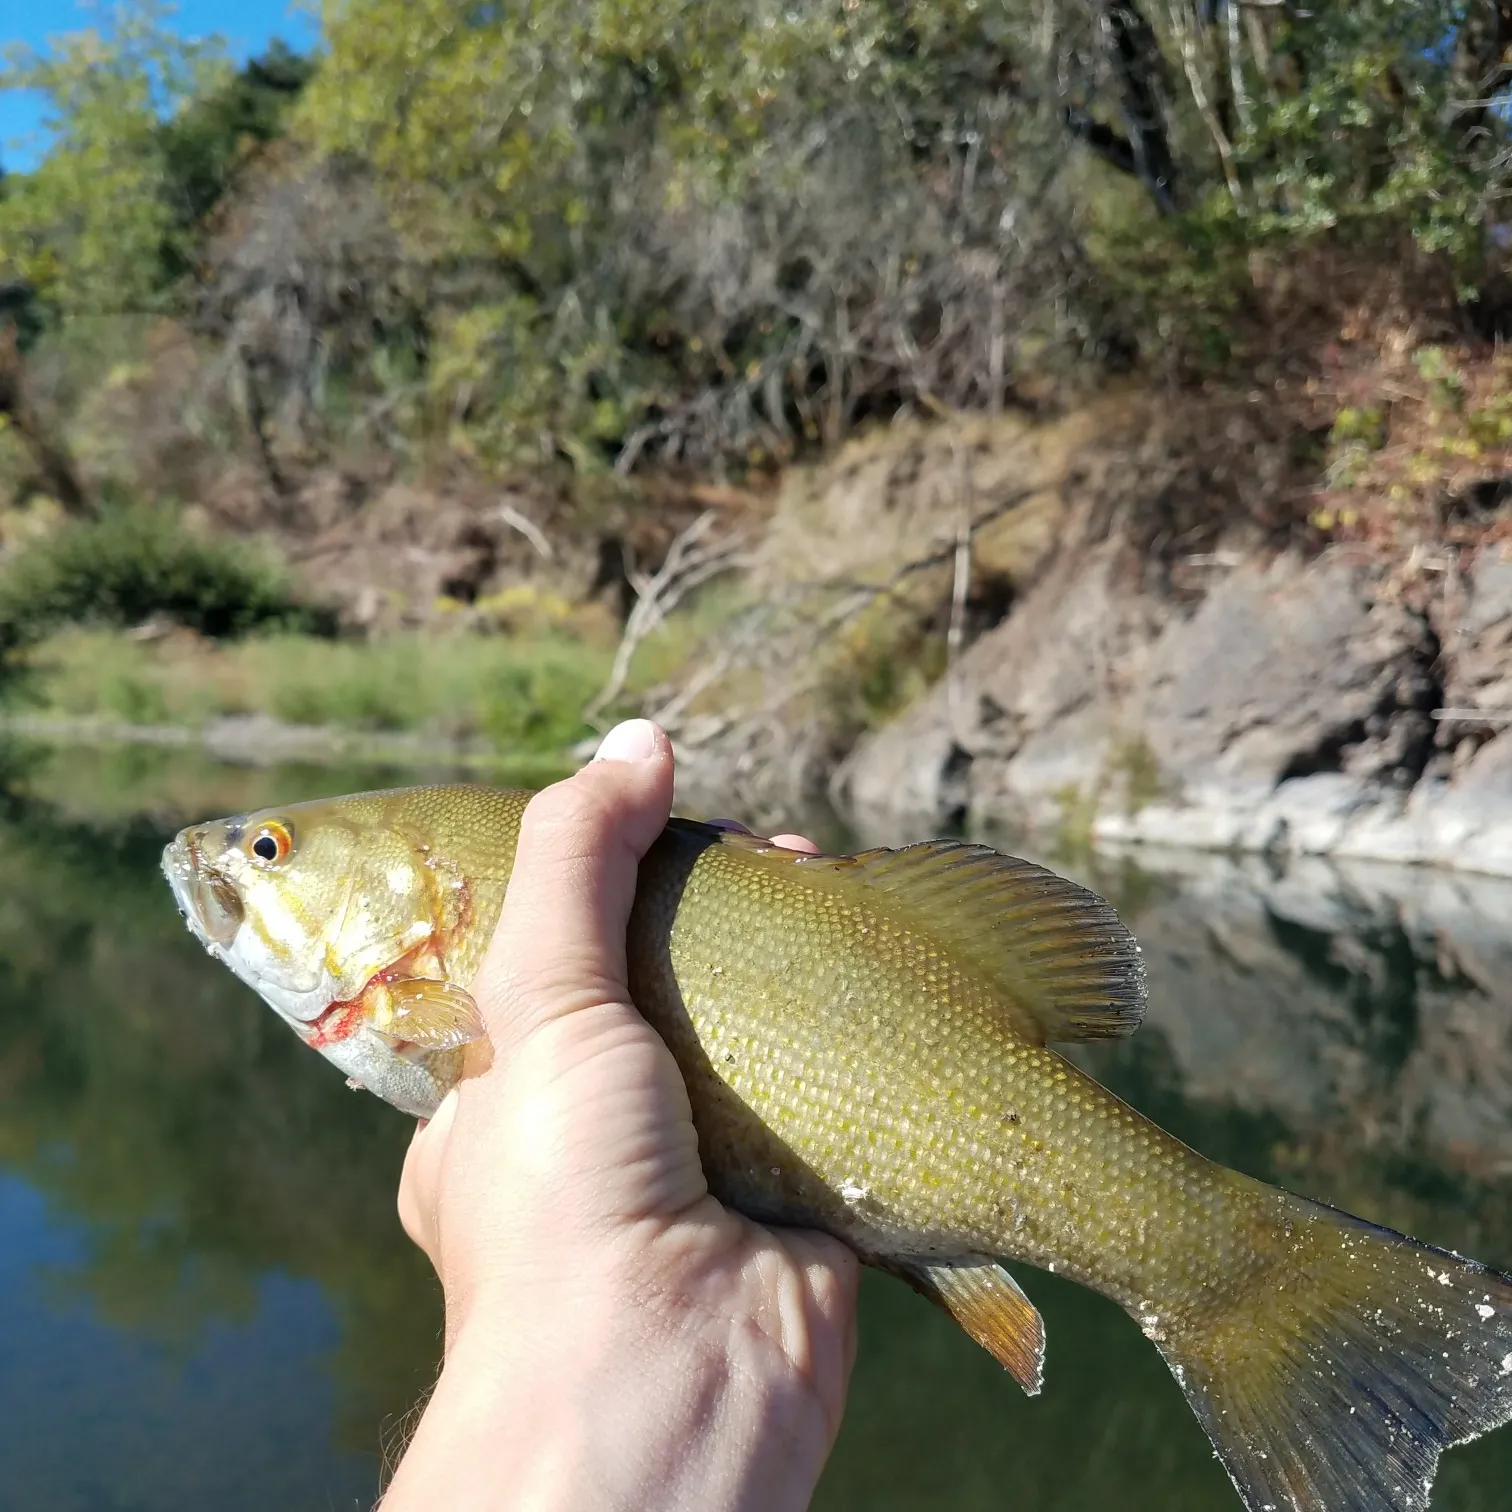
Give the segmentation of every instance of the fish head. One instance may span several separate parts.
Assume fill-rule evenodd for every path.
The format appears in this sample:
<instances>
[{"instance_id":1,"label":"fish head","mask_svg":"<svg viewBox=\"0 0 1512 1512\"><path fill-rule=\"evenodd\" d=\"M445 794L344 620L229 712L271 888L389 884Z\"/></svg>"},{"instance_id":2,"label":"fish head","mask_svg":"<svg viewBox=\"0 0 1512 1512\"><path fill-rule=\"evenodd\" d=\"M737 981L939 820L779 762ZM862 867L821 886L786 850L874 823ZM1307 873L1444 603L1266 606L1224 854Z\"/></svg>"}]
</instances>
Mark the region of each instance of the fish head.
<instances>
[{"instance_id":1,"label":"fish head","mask_svg":"<svg viewBox=\"0 0 1512 1512\"><path fill-rule=\"evenodd\" d=\"M457 1047L410 1044L375 1020L373 1008L392 995L375 987L412 977L445 978L445 961L433 947L444 927L448 887L429 862L427 846L349 800L336 799L248 813L187 827L164 849L163 868L185 921L209 952L256 992L310 1044L345 1071L349 1078L416 1116L428 1116L460 1074L461 1056Z\"/></svg>"}]
</instances>

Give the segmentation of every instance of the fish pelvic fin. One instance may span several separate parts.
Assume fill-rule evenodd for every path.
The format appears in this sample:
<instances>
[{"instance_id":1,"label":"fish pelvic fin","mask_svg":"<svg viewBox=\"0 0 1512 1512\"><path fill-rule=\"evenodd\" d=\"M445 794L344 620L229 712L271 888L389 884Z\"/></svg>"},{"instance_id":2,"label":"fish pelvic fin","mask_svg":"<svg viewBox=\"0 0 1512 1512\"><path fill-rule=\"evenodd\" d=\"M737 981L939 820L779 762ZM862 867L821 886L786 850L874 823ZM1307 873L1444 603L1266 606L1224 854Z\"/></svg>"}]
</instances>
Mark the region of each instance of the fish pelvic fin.
<instances>
[{"instance_id":1,"label":"fish pelvic fin","mask_svg":"<svg viewBox=\"0 0 1512 1512\"><path fill-rule=\"evenodd\" d=\"M971 963L999 988L999 996L1015 1034L1032 1042L1071 1042L1128 1036L1143 1022L1147 992L1141 949L1110 904L1092 892L1036 864L972 843L936 839L894 850L874 849L852 857L794 856L794 863L809 874L827 868L850 876L898 904L934 938Z\"/></svg>"},{"instance_id":2,"label":"fish pelvic fin","mask_svg":"<svg viewBox=\"0 0 1512 1512\"><path fill-rule=\"evenodd\" d=\"M1306 1199L1288 1197L1280 1260L1226 1314L1204 1326L1145 1326L1181 1385L1249 1512L1421 1512L1426 1509L1441 1452L1512 1420L1512 1278Z\"/></svg>"},{"instance_id":3,"label":"fish pelvic fin","mask_svg":"<svg viewBox=\"0 0 1512 1512\"><path fill-rule=\"evenodd\" d=\"M968 1335L996 1358L1030 1397L1038 1395L1042 1387L1045 1332L1041 1315L1005 1268L991 1260L958 1264L928 1263L921 1260L892 1262L893 1267L911 1286L946 1311Z\"/></svg>"}]
</instances>

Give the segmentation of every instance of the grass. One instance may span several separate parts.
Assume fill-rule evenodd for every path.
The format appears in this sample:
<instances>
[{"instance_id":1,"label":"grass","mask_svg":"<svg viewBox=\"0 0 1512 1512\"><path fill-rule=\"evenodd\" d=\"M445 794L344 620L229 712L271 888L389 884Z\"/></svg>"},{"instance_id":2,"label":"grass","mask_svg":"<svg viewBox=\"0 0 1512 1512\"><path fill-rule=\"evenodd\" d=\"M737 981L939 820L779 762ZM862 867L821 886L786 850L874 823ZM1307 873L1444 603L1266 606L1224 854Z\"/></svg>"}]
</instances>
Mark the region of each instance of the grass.
<instances>
[{"instance_id":1,"label":"grass","mask_svg":"<svg viewBox=\"0 0 1512 1512\"><path fill-rule=\"evenodd\" d=\"M519 638L468 634L404 634L370 642L334 640L282 632L219 644L180 630L147 640L100 629L69 628L28 652L25 675L8 695L11 708L130 724L199 728L215 718L257 714L288 724L334 726L345 730L422 734L451 743L479 743L507 753L562 751L590 732L581 711L607 676L610 651L564 637Z\"/></svg>"}]
</instances>

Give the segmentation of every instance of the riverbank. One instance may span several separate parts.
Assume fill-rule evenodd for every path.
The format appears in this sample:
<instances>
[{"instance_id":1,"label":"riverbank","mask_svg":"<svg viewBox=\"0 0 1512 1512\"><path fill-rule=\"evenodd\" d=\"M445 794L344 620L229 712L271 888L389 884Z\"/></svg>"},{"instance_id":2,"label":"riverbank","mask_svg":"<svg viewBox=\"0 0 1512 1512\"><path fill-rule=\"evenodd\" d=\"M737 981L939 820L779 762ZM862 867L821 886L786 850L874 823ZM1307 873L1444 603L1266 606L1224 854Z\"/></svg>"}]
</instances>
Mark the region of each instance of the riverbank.
<instances>
[{"instance_id":1,"label":"riverbank","mask_svg":"<svg viewBox=\"0 0 1512 1512\"><path fill-rule=\"evenodd\" d=\"M432 763L484 771L526 762L565 771L570 748L592 731L584 712L611 672L613 627L549 627L509 636L436 629L371 638L334 639L285 632L220 642L170 624L152 622L130 633L69 628L14 659L0 709L0 733L49 742L196 747L221 760L264 766L290 761L340 762L360 759L410 765Z\"/></svg>"},{"instance_id":2,"label":"riverbank","mask_svg":"<svg viewBox=\"0 0 1512 1512\"><path fill-rule=\"evenodd\" d=\"M1223 851L1351 857L1512 876L1512 655L1512 586L1505 441L1478 443L1507 392L1498 357L1458 382L1478 400L1436 410L1430 382L1366 454L1334 424L1325 453L1298 456L1297 434L1221 395L1172 414L1147 393L1118 392L1056 418L956 421L850 444L825 468L787 479L753 571L757 616L720 646L725 670L700 699L662 702L678 714L690 784L730 793L773 821L821 791L862 830L962 829L1000 822L1043 843L1166 844ZM927 682L873 678L868 648L880 647ZM887 695L859 709L851 691L881 682ZM1402 368L1443 372L1443 354Z\"/></svg>"},{"instance_id":3,"label":"riverbank","mask_svg":"<svg viewBox=\"0 0 1512 1512\"><path fill-rule=\"evenodd\" d=\"M1501 503L1395 540L1317 527L1278 502L1308 483L1285 466L1286 435L1227 427L1224 447L1194 440L1216 417L1165 417L1146 395L1125 390L1056 416L969 417L880 428L813 466L789 469L762 511L708 509L668 542L657 571L637 571L625 619L611 610L585 548L573 570L533 555L521 566L496 562L471 603L432 598L422 622L326 637L277 631L221 641L157 620L126 631L65 629L21 654L4 718L14 732L49 740L190 745L238 763L373 760L490 772L526 757L537 772L563 772L604 721L640 709L667 723L679 745L683 803L692 812L713 802L756 824L785 825L823 799L869 833L1007 825L1040 844L1169 844L1215 850L1354 857L1512 875L1512 650L1512 559L1503 554ZM1158 544L1172 520L1185 521L1182 550ZM349 569L348 599L368 591Z\"/></svg>"},{"instance_id":4,"label":"riverbank","mask_svg":"<svg viewBox=\"0 0 1512 1512\"><path fill-rule=\"evenodd\" d=\"M199 561L201 617L224 610L225 584L268 545L286 565L273 607L331 618L325 633L270 625L222 635L160 613L113 630L56 625L58 601L98 618L97 581L125 602L111 524L54 526L6 558L12 620L51 631L10 651L6 715L34 736L190 743L239 761L344 760L372 751L486 769L504 753L562 769L609 720L640 710L667 724L679 746L683 802L777 828L824 798L864 829L956 829L1003 821L1040 843L1157 843L1240 851L1351 856L1512 876L1512 606L1511 514L1502 493L1512 465L1505 364L1497 353L1432 349L1384 366L1377 342L1335 392L1277 376L1284 404L1217 387L1174 408L1140 385L1113 386L1068 407L880 424L813 463L786 468L761 495L684 479L665 509L622 499L614 516L471 496L446 503L398 483L305 538L196 526L117 533L138 552L133 605L160 576L159 559ZM1368 382L1411 398L1363 444L1337 397ZM1451 372L1458 405L1431 409Z\"/></svg>"}]
</instances>

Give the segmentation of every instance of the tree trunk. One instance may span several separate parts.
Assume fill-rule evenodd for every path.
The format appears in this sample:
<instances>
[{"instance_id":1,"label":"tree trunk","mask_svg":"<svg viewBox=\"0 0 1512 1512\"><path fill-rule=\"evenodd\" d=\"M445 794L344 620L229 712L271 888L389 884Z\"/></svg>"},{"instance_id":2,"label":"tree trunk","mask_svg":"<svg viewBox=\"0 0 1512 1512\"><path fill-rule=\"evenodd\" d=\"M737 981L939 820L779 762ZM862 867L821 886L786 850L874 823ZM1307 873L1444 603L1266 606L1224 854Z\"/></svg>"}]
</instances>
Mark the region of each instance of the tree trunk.
<instances>
[{"instance_id":1,"label":"tree trunk","mask_svg":"<svg viewBox=\"0 0 1512 1512\"><path fill-rule=\"evenodd\" d=\"M1165 64L1157 36L1133 0L1104 0L1098 17L1108 77L1112 87L1123 134L1078 106L1069 106L1062 115L1068 129L1111 165L1141 180L1161 214L1175 214L1181 207L1176 163L1168 132L1168 91L1165 78Z\"/></svg>"},{"instance_id":2,"label":"tree trunk","mask_svg":"<svg viewBox=\"0 0 1512 1512\"><path fill-rule=\"evenodd\" d=\"M29 449L43 487L72 517L93 518L97 512L95 504L84 486L75 463L62 437L48 427L31 403L27 390L24 358L20 350L18 333L13 323L0 323L0 413L9 417Z\"/></svg>"}]
</instances>

